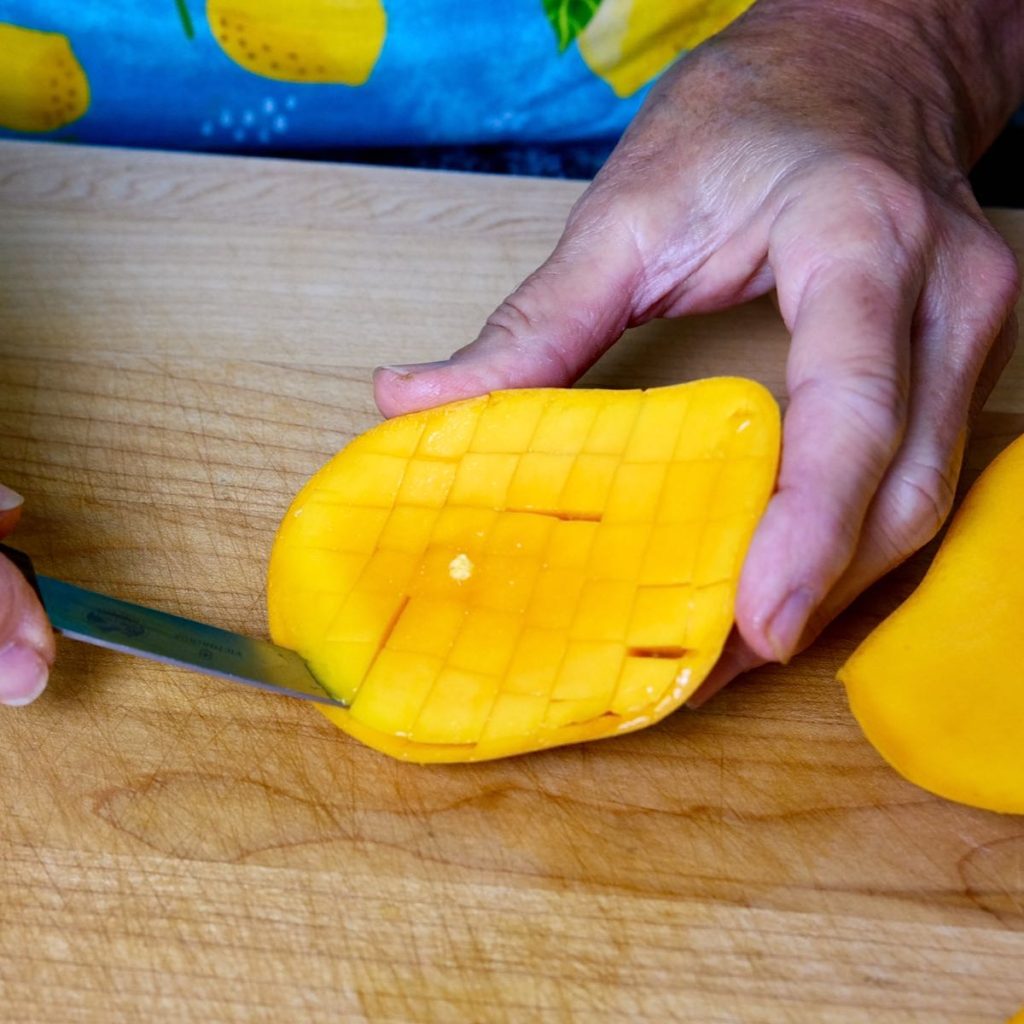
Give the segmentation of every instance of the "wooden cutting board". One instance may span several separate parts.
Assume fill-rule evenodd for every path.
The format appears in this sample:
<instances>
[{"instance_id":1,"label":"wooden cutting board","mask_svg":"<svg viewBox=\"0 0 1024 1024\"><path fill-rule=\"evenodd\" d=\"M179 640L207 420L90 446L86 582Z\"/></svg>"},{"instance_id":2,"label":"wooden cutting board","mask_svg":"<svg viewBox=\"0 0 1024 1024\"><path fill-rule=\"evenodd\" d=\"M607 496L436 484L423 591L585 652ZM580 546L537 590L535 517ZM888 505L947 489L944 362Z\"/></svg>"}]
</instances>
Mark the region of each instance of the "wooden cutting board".
<instances>
[{"instance_id":1,"label":"wooden cutting board","mask_svg":"<svg viewBox=\"0 0 1024 1024\"><path fill-rule=\"evenodd\" d=\"M852 648L917 582L927 561L922 555L884 581L791 666L755 672L699 712L684 711L637 735L493 764L425 768L394 763L350 741L309 707L74 644L63 644L50 691L33 707L0 713L0 1016L13 1022L343 1021L832 1022L997 1024L1024 1003L1024 821L954 806L906 784L880 761L853 724L833 672ZM441 356L469 339L496 302L549 251L579 184L8 143L0 148L0 478L28 497L20 542L44 572L236 630L264 632L264 570L273 531L292 495L322 461L376 419L367 382L371 365ZM756 376L781 394L786 338L768 302L733 312L636 330L589 375L594 384L650 385L723 372ZM1024 360L1018 355L992 399L969 449L969 477L1024 427ZM1017 249L1024 247L1024 214L992 214Z\"/></svg>"}]
</instances>

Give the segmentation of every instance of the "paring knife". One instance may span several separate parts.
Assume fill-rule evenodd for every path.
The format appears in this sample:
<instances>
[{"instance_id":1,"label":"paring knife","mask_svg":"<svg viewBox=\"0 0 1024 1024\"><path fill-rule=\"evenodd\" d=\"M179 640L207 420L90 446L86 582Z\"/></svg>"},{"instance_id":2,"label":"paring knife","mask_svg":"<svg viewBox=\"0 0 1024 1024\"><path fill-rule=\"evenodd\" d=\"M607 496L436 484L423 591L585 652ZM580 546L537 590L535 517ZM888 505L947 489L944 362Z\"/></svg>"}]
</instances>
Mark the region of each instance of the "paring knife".
<instances>
[{"instance_id":1,"label":"paring knife","mask_svg":"<svg viewBox=\"0 0 1024 1024\"><path fill-rule=\"evenodd\" d=\"M338 707L348 706L326 692L297 653L269 642L236 634L216 627L124 601L35 573L30 557L0 543L0 552L11 560L37 592L55 631L66 637L276 693Z\"/></svg>"}]
</instances>

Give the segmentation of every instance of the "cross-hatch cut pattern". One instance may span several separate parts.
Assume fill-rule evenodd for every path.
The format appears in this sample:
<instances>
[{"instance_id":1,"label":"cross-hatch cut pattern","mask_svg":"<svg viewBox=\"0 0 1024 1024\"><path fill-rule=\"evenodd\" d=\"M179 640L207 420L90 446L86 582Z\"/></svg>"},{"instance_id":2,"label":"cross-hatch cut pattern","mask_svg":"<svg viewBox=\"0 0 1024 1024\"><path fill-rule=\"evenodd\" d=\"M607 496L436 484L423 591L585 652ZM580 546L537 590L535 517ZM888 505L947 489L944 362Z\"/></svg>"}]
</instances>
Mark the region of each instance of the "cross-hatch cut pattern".
<instances>
[{"instance_id":1,"label":"cross-hatch cut pattern","mask_svg":"<svg viewBox=\"0 0 1024 1024\"><path fill-rule=\"evenodd\" d=\"M319 679L351 708L327 713L345 730L384 752L417 761L475 760L615 734L653 723L684 702L715 663L732 622L736 584L748 543L773 486L779 447L778 409L768 392L749 380L720 378L642 392L539 390L502 392L386 422L357 439L311 479L290 508L275 542L268 583L273 638L305 656Z\"/></svg>"}]
</instances>

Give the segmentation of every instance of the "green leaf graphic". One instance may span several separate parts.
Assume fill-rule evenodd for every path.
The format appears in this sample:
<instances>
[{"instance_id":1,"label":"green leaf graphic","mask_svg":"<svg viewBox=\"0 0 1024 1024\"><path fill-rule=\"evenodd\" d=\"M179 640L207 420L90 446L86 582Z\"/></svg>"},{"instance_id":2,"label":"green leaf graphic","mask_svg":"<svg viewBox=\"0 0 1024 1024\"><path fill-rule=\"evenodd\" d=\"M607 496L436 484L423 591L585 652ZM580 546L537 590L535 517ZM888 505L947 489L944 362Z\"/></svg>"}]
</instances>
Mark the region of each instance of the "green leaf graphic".
<instances>
[{"instance_id":1,"label":"green leaf graphic","mask_svg":"<svg viewBox=\"0 0 1024 1024\"><path fill-rule=\"evenodd\" d=\"M192 40L195 35L195 31L185 0L175 0L175 5L180 19L181 19L183 30L187 39Z\"/></svg>"},{"instance_id":2,"label":"green leaf graphic","mask_svg":"<svg viewBox=\"0 0 1024 1024\"><path fill-rule=\"evenodd\" d=\"M545 13L555 33L558 44L559 52L564 52L590 22L600 5L601 0L542 0Z\"/></svg>"}]
</instances>

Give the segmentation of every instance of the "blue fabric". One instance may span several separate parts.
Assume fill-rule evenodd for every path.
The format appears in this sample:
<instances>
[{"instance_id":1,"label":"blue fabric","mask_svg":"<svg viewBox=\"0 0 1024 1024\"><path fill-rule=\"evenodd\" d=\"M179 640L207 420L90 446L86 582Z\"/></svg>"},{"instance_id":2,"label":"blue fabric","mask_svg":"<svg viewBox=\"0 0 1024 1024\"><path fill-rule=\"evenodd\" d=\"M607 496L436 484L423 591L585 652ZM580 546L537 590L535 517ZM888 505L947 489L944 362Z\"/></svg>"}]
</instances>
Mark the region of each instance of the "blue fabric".
<instances>
[{"instance_id":1,"label":"blue fabric","mask_svg":"<svg viewBox=\"0 0 1024 1024\"><path fill-rule=\"evenodd\" d=\"M133 5L100 0L72 4L55 0L0 0L0 22L65 36L88 81L90 104L82 116L42 136L72 141L225 151L314 150L330 147L491 144L512 141L538 143L615 138L635 114L647 90L622 98L585 63L576 44L561 52L541 0L504 0L500 3L468 3L463 0L385 0L387 36L365 85L313 84L262 77L235 62L219 44L202 0L162 0ZM5 137L25 134L0 127Z\"/></svg>"},{"instance_id":2,"label":"blue fabric","mask_svg":"<svg viewBox=\"0 0 1024 1024\"><path fill-rule=\"evenodd\" d=\"M0 0L0 136L228 152L263 152L468 170L591 178L644 99L652 81L672 56L729 22L750 0L502 0L492 4L467 0L147 0L145 4L110 0ZM973 177L983 201L1024 206L1024 177L1019 174L1024 107ZM621 28L623 11L643 22L643 31L612 41L622 45L618 69L602 67L584 52L583 41L609 11L601 30ZM284 81L253 65L243 50L262 60L266 47L297 51ZM590 25L566 27L557 13L597 10ZM282 41L306 15L313 28L299 44ZM239 50L240 30L223 22L247 18L248 46ZM311 84L319 62L329 83ZM380 12L375 30L365 15ZM361 63L351 52L370 50Z\"/></svg>"}]
</instances>

